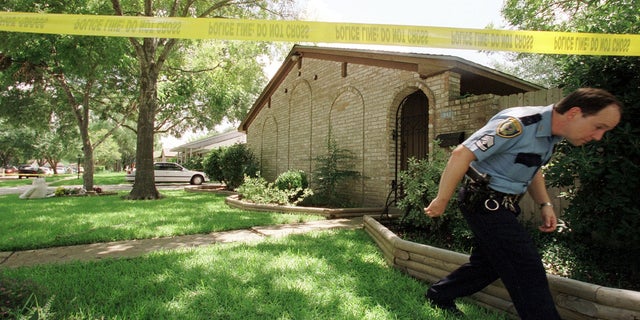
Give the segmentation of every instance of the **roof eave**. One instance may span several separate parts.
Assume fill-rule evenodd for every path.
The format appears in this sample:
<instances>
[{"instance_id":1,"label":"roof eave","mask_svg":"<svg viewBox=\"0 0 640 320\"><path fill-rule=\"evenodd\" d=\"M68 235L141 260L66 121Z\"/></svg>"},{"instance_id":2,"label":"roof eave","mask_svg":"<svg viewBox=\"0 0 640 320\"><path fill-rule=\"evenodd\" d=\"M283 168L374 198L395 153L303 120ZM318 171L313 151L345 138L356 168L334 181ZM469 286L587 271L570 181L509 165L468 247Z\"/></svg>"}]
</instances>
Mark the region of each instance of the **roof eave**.
<instances>
[{"instance_id":1,"label":"roof eave","mask_svg":"<svg viewBox=\"0 0 640 320\"><path fill-rule=\"evenodd\" d=\"M352 49L294 45L292 49L281 66L269 82L238 127L238 131L246 133L249 126L262 108L270 103L270 98L284 80L289 72L305 57L329 60L380 66L411 71L419 73L421 77L427 77L451 70L462 70L468 72L503 83L508 86L525 91L531 91L540 90L545 88L510 75L458 57L445 55L436 55Z\"/></svg>"}]
</instances>

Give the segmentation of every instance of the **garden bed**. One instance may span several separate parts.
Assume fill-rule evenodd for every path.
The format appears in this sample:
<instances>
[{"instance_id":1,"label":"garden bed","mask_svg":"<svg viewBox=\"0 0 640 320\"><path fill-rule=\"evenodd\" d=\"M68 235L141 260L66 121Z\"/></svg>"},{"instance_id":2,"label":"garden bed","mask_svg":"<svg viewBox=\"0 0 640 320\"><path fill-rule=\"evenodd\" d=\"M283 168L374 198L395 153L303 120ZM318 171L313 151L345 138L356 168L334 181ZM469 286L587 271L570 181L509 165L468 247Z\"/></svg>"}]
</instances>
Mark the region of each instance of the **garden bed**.
<instances>
[{"instance_id":1,"label":"garden bed","mask_svg":"<svg viewBox=\"0 0 640 320\"><path fill-rule=\"evenodd\" d=\"M90 191L83 194L73 194L57 195L54 196L58 197L77 197L96 196L107 196L118 195L118 192L114 192L110 191L102 192L99 193L94 191Z\"/></svg>"},{"instance_id":2,"label":"garden bed","mask_svg":"<svg viewBox=\"0 0 640 320\"><path fill-rule=\"evenodd\" d=\"M203 192L219 194L224 195L233 195L237 194L236 192L232 191L226 189L226 186L222 185L201 185L199 186L189 186L184 188L185 191L190 192Z\"/></svg>"},{"instance_id":3,"label":"garden bed","mask_svg":"<svg viewBox=\"0 0 640 320\"><path fill-rule=\"evenodd\" d=\"M226 204L232 207L245 210L258 211L278 212L285 213L307 214L322 215L329 219L360 217L366 215L372 215L379 214L383 211L382 207L343 208L327 208L313 207L291 206L286 206L271 204L258 204L244 201L239 199L238 195L230 195L225 200Z\"/></svg>"}]
</instances>

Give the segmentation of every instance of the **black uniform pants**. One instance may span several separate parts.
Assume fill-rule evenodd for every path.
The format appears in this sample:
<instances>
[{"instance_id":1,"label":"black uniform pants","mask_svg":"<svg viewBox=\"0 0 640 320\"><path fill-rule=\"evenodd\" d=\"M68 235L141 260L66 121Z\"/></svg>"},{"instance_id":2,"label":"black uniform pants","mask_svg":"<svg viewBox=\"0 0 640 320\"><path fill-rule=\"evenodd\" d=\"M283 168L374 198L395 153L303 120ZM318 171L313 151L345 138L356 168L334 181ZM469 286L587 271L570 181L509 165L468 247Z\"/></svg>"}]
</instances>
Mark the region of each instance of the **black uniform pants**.
<instances>
[{"instance_id":1,"label":"black uniform pants","mask_svg":"<svg viewBox=\"0 0 640 320\"><path fill-rule=\"evenodd\" d=\"M486 209L483 201L475 201L475 205L471 207L463 205L460 206L464 216L475 237L475 246L471 254L469 263L463 265L446 277L434 284L429 290L428 295L437 302L445 304L453 302L456 298L470 295L480 290L500 278L508 291L519 315L523 319L560 319L550 292L545 271L538 253L529 234L516 218L520 208L516 206L516 213L500 205L496 211L490 211ZM466 199L464 188L460 190L459 200Z\"/></svg>"}]
</instances>

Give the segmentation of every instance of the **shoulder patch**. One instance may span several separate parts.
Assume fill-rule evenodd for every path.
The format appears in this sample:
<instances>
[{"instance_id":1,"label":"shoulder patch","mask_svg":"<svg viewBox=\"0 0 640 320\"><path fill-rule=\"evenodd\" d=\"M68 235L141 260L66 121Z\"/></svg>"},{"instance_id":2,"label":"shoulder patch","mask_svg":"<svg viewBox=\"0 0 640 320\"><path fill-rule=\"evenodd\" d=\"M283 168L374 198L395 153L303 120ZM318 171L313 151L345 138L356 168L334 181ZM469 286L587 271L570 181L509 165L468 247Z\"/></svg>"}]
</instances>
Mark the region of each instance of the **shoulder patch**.
<instances>
[{"instance_id":1,"label":"shoulder patch","mask_svg":"<svg viewBox=\"0 0 640 320\"><path fill-rule=\"evenodd\" d=\"M474 143L481 151L486 151L491 148L494 144L494 136L490 135L484 135Z\"/></svg>"},{"instance_id":2,"label":"shoulder patch","mask_svg":"<svg viewBox=\"0 0 640 320\"><path fill-rule=\"evenodd\" d=\"M496 130L498 136L505 138L514 138L522 133L522 126L519 120L513 117L509 117L509 118L503 121L498 125Z\"/></svg>"}]
</instances>

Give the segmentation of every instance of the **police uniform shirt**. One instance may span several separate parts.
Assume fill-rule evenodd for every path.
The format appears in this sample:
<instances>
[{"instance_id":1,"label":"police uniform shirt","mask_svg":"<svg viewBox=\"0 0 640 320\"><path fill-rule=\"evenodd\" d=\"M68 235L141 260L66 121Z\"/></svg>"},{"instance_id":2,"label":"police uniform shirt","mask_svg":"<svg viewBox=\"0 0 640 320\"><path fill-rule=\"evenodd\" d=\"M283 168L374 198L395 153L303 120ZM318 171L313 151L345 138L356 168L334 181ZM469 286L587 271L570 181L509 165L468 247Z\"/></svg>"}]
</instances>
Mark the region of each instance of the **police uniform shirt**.
<instances>
[{"instance_id":1,"label":"police uniform shirt","mask_svg":"<svg viewBox=\"0 0 640 320\"><path fill-rule=\"evenodd\" d=\"M510 194L519 194L524 193L538 169L549 161L553 150L553 146L563 138L551 135L551 117L553 105L543 107L519 107L506 109L500 112L490 119L487 124L464 141L463 145L473 152L477 159L471 165L480 172L492 176L488 187L497 191Z\"/></svg>"}]
</instances>

